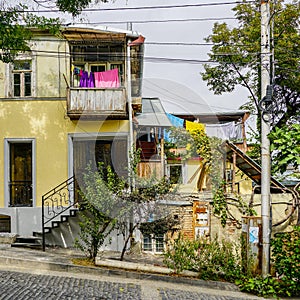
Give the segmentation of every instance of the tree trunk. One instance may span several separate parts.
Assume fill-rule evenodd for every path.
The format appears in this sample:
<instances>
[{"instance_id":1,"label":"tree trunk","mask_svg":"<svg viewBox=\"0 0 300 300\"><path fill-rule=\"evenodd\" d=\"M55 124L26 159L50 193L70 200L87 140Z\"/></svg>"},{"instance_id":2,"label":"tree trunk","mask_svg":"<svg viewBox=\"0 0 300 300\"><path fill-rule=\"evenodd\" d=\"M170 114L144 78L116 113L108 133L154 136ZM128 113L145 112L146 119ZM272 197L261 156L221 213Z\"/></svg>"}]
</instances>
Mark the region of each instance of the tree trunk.
<instances>
[{"instance_id":1,"label":"tree trunk","mask_svg":"<svg viewBox=\"0 0 300 300\"><path fill-rule=\"evenodd\" d=\"M123 261L127 246L127 245L129 241L132 236L133 232L137 226L139 224L134 225L134 226L130 228L129 232L124 244L121 255L120 260L121 261Z\"/></svg>"}]
</instances>

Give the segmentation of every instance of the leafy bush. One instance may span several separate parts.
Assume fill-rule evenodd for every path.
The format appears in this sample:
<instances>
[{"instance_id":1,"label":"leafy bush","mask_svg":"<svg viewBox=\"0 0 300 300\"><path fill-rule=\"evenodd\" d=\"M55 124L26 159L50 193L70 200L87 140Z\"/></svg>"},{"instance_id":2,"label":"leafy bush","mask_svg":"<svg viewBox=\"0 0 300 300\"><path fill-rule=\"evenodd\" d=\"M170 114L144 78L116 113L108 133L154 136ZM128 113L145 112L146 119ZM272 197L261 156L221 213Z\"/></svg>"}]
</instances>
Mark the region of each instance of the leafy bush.
<instances>
[{"instance_id":1,"label":"leafy bush","mask_svg":"<svg viewBox=\"0 0 300 300\"><path fill-rule=\"evenodd\" d=\"M241 269L240 256L237 251L238 249L234 244L223 239L220 243L215 237L211 242L205 239L190 240L181 236L174 242L171 248L164 253L165 262L168 267L174 269L177 274L184 270L188 270L198 272L200 278L206 280L221 280L234 281L241 273Z\"/></svg>"},{"instance_id":2,"label":"leafy bush","mask_svg":"<svg viewBox=\"0 0 300 300\"><path fill-rule=\"evenodd\" d=\"M253 293L263 297L270 296L276 297L281 296L299 296L300 294L300 226L295 226L292 232L277 233L271 241L272 253L272 261L274 265L275 273L276 277L268 276L264 278L260 276L254 278L244 277L241 279L236 281L242 291Z\"/></svg>"},{"instance_id":3,"label":"leafy bush","mask_svg":"<svg viewBox=\"0 0 300 300\"><path fill-rule=\"evenodd\" d=\"M176 273L180 273L184 270L188 270L195 271L195 263L197 255L198 241L193 241L186 239L179 235L179 238L175 240L173 244L164 254L164 261L169 268L173 269Z\"/></svg>"},{"instance_id":4,"label":"leafy bush","mask_svg":"<svg viewBox=\"0 0 300 300\"><path fill-rule=\"evenodd\" d=\"M275 297L280 293L280 285L279 281L271 276L268 276L264 278L262 276L258 276L253 278L241 277L242 278L236 280L235 283L239 286L241 291L250 293L255 294L259 296L268 297L270 296Z\"/></svg>"},{"instance_id":5,"label":"leafy bush","mask_svg":"<svg viewBox=\"0 0 300 300\"><path fill-rule=\"evenodd\" d=\"M284 287L286 295L290 296L291 295L295 296L300 294L300 226L295 226L293 232L277 233L271 242L272 250L272 261L274 264L276 275L280 280L280 284Z\"/></svg>"}]
</instances>

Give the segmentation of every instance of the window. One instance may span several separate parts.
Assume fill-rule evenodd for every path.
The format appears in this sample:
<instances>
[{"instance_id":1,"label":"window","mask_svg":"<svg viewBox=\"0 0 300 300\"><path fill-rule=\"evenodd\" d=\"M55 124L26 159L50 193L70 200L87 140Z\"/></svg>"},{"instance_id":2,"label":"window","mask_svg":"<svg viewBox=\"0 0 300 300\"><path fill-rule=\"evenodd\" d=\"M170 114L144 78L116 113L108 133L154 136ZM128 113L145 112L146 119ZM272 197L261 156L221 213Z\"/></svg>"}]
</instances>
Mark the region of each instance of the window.
<instances>
[{"instance_id":1,"label":"window","mask_svg":"<svg viewBox=\"0 0 300 300\"><path fill-rule=\"evenodd\" d=\"M105 64L101 64L99 65L91 65L90 67L90 71L93 72L101 72L106 71L106 66Z\"/></svg>"},{"instance_id":2,"label":"window","mask_svg":"<svg viewBox=\"0 0 300 300\"><path fill-rule=\"evenodd\" d=\"M144 235L143 238L143 250L146 251L160 253L164 251L164 234L158 234L154 235Z\"/></svg>"},{"instance_id":3,"label":"window","mask_svg":"<svg viewBox=\"0 0 300 300\"><path fill-rule=\"evenodd\" d=\"M171 164L167 165L167 172L170 182L174 184L182 183L183 181L183 174L182 165L180 164Z\"/></svg>"},{"instance_id":4,"label":"window","mask_svg":"<svg viewBox=\"0 0 300 300\"><path fill-rule=\"evenodd\" d=\"M20 61L15 61L13 65L13 96L16 97L27 97L32 95L32 90L31 92L32 84L32 74L31 61L29 60L18 60Z\"/></svg>"},{"instance_id":5,"label":"window","mask_svg":"<svg viewBox=\"0 0 300 300\"><path fill-rule=\"evenodd\" d=\"M33 164L32 159L33 155L33 150L32 143L27 141L23 142L8 142L9 159L8 182L9 205L14 207L19 206L32 206L33 202L33 191L32 187L33 181Z\"/></svg>"},{"instance_id":6,"label":"window","mask_svg":"<svg viewBox=\"0 0 300 300\"><path fill-rule=\"evenodd\" d=\"M123 85L125 81L125 77L123 76L125 76L124 71L124 65L120 63L115 63L110 65L110 69L114 69L117 68L119 73L119 78L121 85Z\"/></svg>"}]
</instances>

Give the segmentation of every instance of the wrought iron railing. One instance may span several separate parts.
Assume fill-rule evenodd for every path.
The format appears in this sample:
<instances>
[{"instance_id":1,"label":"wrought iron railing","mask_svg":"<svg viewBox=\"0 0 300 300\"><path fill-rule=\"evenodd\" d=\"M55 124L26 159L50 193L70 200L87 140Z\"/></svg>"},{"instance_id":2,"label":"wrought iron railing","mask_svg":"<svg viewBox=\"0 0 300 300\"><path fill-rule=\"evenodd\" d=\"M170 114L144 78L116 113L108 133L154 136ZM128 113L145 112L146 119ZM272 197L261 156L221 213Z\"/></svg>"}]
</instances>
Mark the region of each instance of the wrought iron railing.
<instances>
[{"instance_id":1,"label":"wrought iron railing","mask_svg":"<svg viewBox=\"0 0 300 300\"><path fill-rule=\"evenodd\" d=\"M45 251L45 241L46 225L48 224L60 215L68 210L73 207L78 201L74 195L75 177L73 176L57 186L42 196L42 235L43 251Z\"/></svg>"},{"instance_id":2,"label":"wrought iron railing","mask_svg":"<svg viewBox=\"0 0 300 300\"><path fill-rule=\"evenodd\" d=\"M32 181L11 181L13 182L9 182L9 187L10 201L9 205L13 207L20 206L32 206L32 201L33 197L32 192Z\"/></svg>"}]
</instances>

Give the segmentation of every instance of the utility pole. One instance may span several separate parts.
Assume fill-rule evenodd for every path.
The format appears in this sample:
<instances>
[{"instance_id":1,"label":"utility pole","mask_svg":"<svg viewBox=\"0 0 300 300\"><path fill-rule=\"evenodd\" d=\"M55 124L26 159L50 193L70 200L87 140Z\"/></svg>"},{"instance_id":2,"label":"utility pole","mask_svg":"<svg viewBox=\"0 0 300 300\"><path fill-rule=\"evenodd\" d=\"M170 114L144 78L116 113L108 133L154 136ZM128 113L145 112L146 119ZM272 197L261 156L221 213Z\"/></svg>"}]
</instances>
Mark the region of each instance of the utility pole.
<instances>
[{"instance_id":1,"label":"utility pole","mask_svg":"<svg viewBox=\"0 0 300 300\"><path fill-rule=\"evenodd\" d=\"M131 157L133 155L134 145L133 123L132 101L131 86L131 54L130 45L131 41L130 38L127 42L127 59L126 63L127 85L127 98L128 110L129 128L128 157L128 165L129 179L130 187L133 188L134 184L134 180L132 172ZM133 31L132 30L132 23L127 23L127 30Z\"/></svg>"},{"instance_id":2,"label":"utility pole","mask_svg":"<svg viewBox=\"0 0 300 300\"><path fill-rule=\"evenodd\" d=\"M268 135L270 131L270 124L261 116L261 205L262 227L262 276L267 276L270 272L270 247L271 225L271 220L270 216L271 212L270 191L271 166L270 153L270 142L268 138ZM267 96L267 88L270 84L270 9L269 4L270 0L261 0L261 99Z\"/></svg>"}]
</instances>

